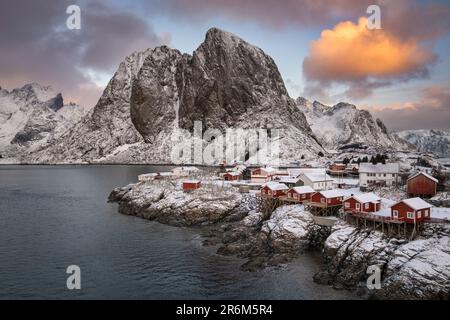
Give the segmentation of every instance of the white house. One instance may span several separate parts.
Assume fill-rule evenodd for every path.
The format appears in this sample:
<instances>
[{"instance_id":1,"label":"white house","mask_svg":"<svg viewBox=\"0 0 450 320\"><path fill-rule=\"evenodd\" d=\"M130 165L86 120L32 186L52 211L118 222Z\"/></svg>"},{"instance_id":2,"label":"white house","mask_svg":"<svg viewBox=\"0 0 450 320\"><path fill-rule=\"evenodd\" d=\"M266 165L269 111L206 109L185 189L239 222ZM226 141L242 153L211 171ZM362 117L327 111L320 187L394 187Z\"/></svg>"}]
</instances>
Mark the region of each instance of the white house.
<instances>
[{"instance_id":1,"label":"white house","mask_svg":"<svg viewBox=\"0 0 450 320\"><path fill-rule=\"evenodd\" d=\"M333 184L333 180L329 175L320 173L301 173L299 177L299 179L303 182L303 186L309 186L312 188L317 191L327 190L331 189Z\"/></svg>"},{"instance_id":2,"label":"white house","mask_svg":"<svg viewBox=\"0 0 450 320\"><path fill-rule=\"evenodd\" d=\"M359 179L360 187L368 187L373 185L377 185L390 186L395 185L398 181L400 167L398 163L378 164L375 165L371 163L361 163L359 169Z\"/></svg>"}]
</instances>

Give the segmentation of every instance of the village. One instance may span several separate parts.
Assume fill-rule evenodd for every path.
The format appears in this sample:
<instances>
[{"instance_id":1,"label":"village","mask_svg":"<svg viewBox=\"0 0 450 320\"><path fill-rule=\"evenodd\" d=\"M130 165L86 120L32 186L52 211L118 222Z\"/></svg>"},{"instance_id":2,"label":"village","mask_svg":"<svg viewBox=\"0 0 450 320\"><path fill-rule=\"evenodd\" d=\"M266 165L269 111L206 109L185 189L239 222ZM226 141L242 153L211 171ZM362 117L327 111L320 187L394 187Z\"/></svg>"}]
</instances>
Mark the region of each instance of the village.
<instances>
[{"instance_id":1,"label":"village","mask_svg":"<svg viewBox=\"0 0 450 320\"><path fill-rule=\"evenodd\" d=\"M433 176L431 171L420 167L411 172L401 172L399 163L348 163L336 162L331 164L326 168L295 168L247 167L241 164L230 167L221 166L219 172L192 166L177 167L168 172L153 173L140 175L138 179L141 183L169 181L176 183L178 188L188 193L197 193L202 196L232 189L240 193L252 195L257 198L259 211L269 216L279 207L290 205L303 205L305 209L314 215L316 224L320 226L331 227L340 219L344 220L359 228L371 228L392 236L413 239L422 232L425 223L441 224L450 222L450 208L435 199L448 199L448 190L443 182Z\"/></svg>"}]
</instances>

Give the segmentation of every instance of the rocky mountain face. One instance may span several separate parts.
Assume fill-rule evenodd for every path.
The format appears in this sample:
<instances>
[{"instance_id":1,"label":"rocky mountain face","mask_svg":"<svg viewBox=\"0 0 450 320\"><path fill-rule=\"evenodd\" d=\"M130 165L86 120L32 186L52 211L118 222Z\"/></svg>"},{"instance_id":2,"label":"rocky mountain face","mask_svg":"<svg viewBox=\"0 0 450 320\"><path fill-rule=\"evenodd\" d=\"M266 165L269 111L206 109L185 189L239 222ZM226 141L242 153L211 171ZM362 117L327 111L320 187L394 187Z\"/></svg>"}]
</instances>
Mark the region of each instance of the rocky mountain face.
<instances>
[{"instance_id":1,"label":"rocky mountain face","mask_svg":"<svg viewBox=\"0 0 450 320\"><path fill-rule=\"evenodd\" d=\"M450 157L450 133L445 131L437 130L409 130L396 133L397 136L407 141L411 144L415 146L419 152L428 153L433 153L439 156L439 157L448 158Z\"/></svg>"},{"instance_id":2,"label":"rocky mountain face","mask_svg":"<svg viewBox=\"0 0 450 320\"><path fill-rule=\"evenodd\" d=\"M227 32L217 29L210 29L207 34L205 40L192 56L164 46L131 55L122 63L92 112L59 139L54 141L52 147L40 150L29 158L30 162L86 162L171 163L171 149L185 137L187 131L192 133L195 121L202 121L203 130L216 129L223 133L229 128L250 129L280 129L280 157L285 161L313 158L323 149L313 135L304 115L289 96L275 62L260 49Z\"/></svg>"},{"instance_id":3,"label":"rocky mountain face","mask_svg":"<svg viewBox=\"0 0 450 320\"><path fill-rule=\"evenodd\" d=\"M54 139L48 148L42 148L24 158L23 161L35 163L67 163L94 162L121 151L121 147L138 144L144 140L134 127L130 117L130 106L131 86L146 57L150 54L151 49L143 52L133 53L121 63L117 71L107 86L97 104L83 119L68 130L61 136Z\"/></svg>"},{"instance_id":4,"label":"rocky mountain face","mask_svg":"<svg viewBox=\"0 0 450 320\"><path fill-rule=\"evenodd\" d=\"M61 93L55 93L51 87L46 86L42 86L36 83L32 83L10 91L0 89L0 154L2 158L11 157L16 157L24 153L28 153L38 148L46 145L50 137L57 136L69 127L73 126L86 112L84 108L73 104L65 105Z\"/></svg>"},{"instance_id":5,"label":"rocky mountain face","mask_svg":"<svg viewBox=\"0 0 450 320\"><path fill-rule=\"evenodd\" d=\"M374 119L369 111L359 109L353 105L345 103L340 103L334 106L326 106L317 101L311 102L303 98L297 98L297 107L304 113L313 132L325 148L330 151L343 150L350 148L360 149L370 147L382 149L399 150L407 150L411 148L405 141L393 134L389 133L386 127L380 119Z\"/></svg>"}]
</instances>

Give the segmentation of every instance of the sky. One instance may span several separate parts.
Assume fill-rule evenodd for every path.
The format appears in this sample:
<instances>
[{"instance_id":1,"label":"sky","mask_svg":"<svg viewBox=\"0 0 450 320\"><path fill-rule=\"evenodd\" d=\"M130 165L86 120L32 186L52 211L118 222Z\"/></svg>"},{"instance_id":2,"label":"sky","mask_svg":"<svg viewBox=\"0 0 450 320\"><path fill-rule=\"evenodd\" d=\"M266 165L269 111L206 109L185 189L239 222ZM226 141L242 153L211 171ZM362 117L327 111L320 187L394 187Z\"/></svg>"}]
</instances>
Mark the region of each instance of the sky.
<instances>
[{"instance_id":1,"label":"sky","mask_svg":"<svg viewBox=\"0 0 450 320\"><path fill-rule=\"evenodd\" d=\"M71 101L90 107L94 106L121 61L131 53L164 44L190 54L202 43L208 28L216 27L229 31L262 49L276 61L291 97L301 96L332 105L342 101L351 103L380 117L390 130L423 129L450 129L450 0L221 0L33 0L0 0L0 86L9 90L33 82L51 86L65 97L66 102ZM68 5L78 5L81 10L81 30L69 30L66 25ZM371 15L366 12L369 5L378 5L381 11L381 29L368 29Z\"/></svg>"}]
</instances>

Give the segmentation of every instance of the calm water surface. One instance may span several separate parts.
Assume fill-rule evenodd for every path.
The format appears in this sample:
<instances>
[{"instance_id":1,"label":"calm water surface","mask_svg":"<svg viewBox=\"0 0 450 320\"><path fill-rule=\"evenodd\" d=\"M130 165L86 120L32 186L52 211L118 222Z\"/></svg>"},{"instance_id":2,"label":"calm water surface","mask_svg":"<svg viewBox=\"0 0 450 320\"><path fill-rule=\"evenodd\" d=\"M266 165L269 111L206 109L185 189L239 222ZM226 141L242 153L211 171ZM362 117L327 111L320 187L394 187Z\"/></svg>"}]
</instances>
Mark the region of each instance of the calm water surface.
<instances>
[{"instance_id":1,"label":"calm water surface","mask_svg":"<svg viewBox=\"0 0 450 320\"><path fill-rule=\"evenodd\" d=\"M140 166L0 166L0 299L91 299L95 298L106 299L240 299L345 299L354 298L353 294L314 284L311 277L318 269L319 256L311 254L304 255L286 267L273 270L266 270L254 273L243 272L238 269L243 261L235 258L216 255L213 248L206 248L201 245L202 239L196 230L171 227L133 217L119 215L116 204L108 204L106 200L112 188L134 182L138 174L162 170L158 167ZM82 276L82 291L70 291L66 289L66 268L70 265L80 265Z\"/></svg>"}]
</instances>

